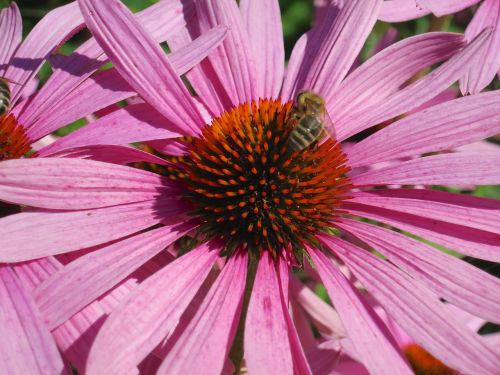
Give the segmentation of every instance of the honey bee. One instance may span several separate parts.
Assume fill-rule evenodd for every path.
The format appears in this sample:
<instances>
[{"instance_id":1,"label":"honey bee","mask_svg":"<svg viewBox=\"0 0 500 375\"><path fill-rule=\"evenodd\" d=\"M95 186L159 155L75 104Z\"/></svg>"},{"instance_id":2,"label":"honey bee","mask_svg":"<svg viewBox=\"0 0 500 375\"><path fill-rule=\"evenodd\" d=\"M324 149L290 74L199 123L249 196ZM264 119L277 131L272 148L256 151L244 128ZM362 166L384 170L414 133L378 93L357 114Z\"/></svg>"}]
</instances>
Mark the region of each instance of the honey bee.
<instances>
[{"instance_id":1,"label":"honey bee","mask_svg":"<svg viewBox=\"0 0 500 375\"><path fill-rule=\"evenodd\" d=\"M8 85L8 80L5 79L0 77L0 117L2 117L8 110L10 106L11 98L11 94L10 89Z\"/></svg>"},{"instance_id":2,"label":"honey bee","mask_svg":"<svg viewBox=\"0 0 500 375\"><path fill-rule=\"evenodd\" d=\"M295 105L292 110L289 121L289 125L293 128L289 136L288 145L292 151L300 151L323 139L328 134L331 138L335 139L334 127L326 109L324 98L312 91L302 91L297 96Z\"/></svg>"}]
</instances>

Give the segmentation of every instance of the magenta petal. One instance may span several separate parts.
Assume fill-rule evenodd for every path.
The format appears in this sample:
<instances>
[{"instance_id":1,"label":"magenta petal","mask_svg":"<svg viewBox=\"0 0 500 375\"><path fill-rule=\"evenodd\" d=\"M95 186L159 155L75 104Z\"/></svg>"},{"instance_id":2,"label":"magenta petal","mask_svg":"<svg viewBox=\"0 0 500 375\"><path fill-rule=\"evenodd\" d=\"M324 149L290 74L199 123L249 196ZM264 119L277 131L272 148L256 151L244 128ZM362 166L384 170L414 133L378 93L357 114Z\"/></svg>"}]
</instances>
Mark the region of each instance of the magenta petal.
<instances>
[{"instance_id":1,"label":"magenta petal","mask_svg":"<svg viewBox=\"0 0 500 375\"><path fill-rule=\"evenodd\" d=\"M161 48L135 19L132 13L119 0L110 0L105 2L86 0L79 0L79 4L82 10L87 26L122 76L143 98L147 102L168 119L176 125L175 130L182 134L198 134L204 122L189 93L180 79L175 72Z\"/></svg>"},{"instance_id":2,"label":"magenta petal","mask_svg":"<svg viewBox=\"0 0 500 375\"><path fill-rule=\"evenodd\" d=\"M367 192L351 192L353 199L349 201L408 213L433 219L437 221L444 221L495 233L500 233L500 200L482 198L463 194L457 194L432 190L422 189L389 189L385 190L374 190Z\"/></svg>"},{"instance_id":3,"label":"magenta petal","mask_svg":"<svg viewBox=\"0 0 500 375\"><path fill-rule=\"evenodd\" d=\"M283 295L273 260L267 251L263 251L258 266L248 308L245 326L244 342L246 365L250 374L292 374L294 366L288 334L288 327L284 315L289 313L283 308L287 305L282 301Z\"/></svg>"},{"instance_id":4,"label":"magenta petal","mask_svg":"<svg viewBox=\"0 0 500 375\"><path fill-rule=\"evenodd\" d=\"M474 58L474 62L465 76L460 81L460 90L464 95L468 93L476 94L483 90L494 78L500 66L500 2L496 0L485 0L476 12L472 20L466 28L465 35L468 40L475 38L484 28L493 27L493 33L487 44Z\"/></svg>"},{"instance_id":5,"label":"magenta petal","mask_svg":"<svg viewBox=\"0 0 500 375\"><path fill-rule=\"evenodd\" d=\"M247 254L232 256L227 262L198 309L195 315L168 353L157 374L220 374L234 338L239 321L246 279L246 274L248 263Z\"/></svg>"},{"instance_id":6,"label":"magenta petal","mask_svg":"<svg viewBox=\"0 0 500 375\"><path fill-rule=\"evenodd\" d=\"M0 199L11 202L43 208L56 209L87 209L152 200L169 191L164 185L167 181L158 175L148 172L133 168L95 161L65 158L37 158L35 159L19 159L3 161L0 165Z\"/></svg>"},{"instance_id":7,"label":"magenta petal","mask_svg":"<svg viewBox=\"0 0 500 375\"><path fill-rule=\"evenodd\" d=\"M242 0L240 4L241 11L246 28L250 37L249 40L253 54L255 64L256 76L256 96L262 98L275 98L278 96L282 83L284 71L285 55L280 10L278 0Z\"/></svg>"},{"instance_id":8,"label":"magenta petal","mask_svg":"<svg viewBox=\"0 0 500 375\"><path fill-rule=\"evenodd\" d=\"M481 0L437 0L417 0L420 6L424 7L430 10L432 13L438 17L458 12L479 2Z\"/></svg>"},{"instance_id":9,"label":"magenta petal","mask_svg":"<svg viewBox=\"0 0 500 375\"><path fill-rule=\"evenodd\" d=\"M165 126L165 118L152 109L150 105L142 103L128 106L122 109L117 110L97 120L78 130L60 138L48 146L38 151L39 156L46 156L54 154L58 151L74 147L88 146L94 144L117 145L125 144L142 141L171 138L176 137L176 133L169 131Z\"/></svg>"},{"instance_id":10,"label":"magenta petal","mask_svg":"<svg viewBox=\"0 0 500 375\"><path fill-rule=\"evenodd\" d=\"M416 4L416 0L387 0L382 2L382 5L380 10L379 19L385 22L399 22L406 21L422 17L430 13L430 10L419 6Z\"/></svg>"},{"instance_id":11,"label":"magenta petal","mask_svg":"<svg viewBox=\"0 0 500 375\"><path fill-rule=\"evenodd\" d=\"M359 359L372 374L387 374L389 362L392 371L397 374L413 374L388 329L356 289L321 251L309 247L308 251L329 294L335 307L338 311L345 328ZM373 348L377 348L377 356L372 353Z\"/></svg>"},{"instance_id":12,"label":"magenta petal","mask_svg":"<svg viewBox=\"0 0 500 375\"><path fill-rule=\"evenodd\" d=\"M434 356L450 366L465 373L478 374L488 374L492 375L497 373L498 356L484 344L479 335L469 330L463 328L457 318L437 296L416 280L388 262L382 260L370 253L335 237L322 236L322 240L333 250L337 253L356 276L391 316L416 342L427 350Z\"/></svg>"},{"instance_id":13,"label":"magenta petal","mask_svg":"<svg viewBox=\"0 0 500 375\"><path fill-rule=\"evenodd\" d=\"M368 108L385 106L385 101L399 90L404 83L421 70L432 65L450 58L460 50L466 44L463 36L459 34L435 32L436 33L427 33L404 39L388 47L369 59L362 65L354 70L341 84L337 89L333 90L330 96L326 98L327 102L331 103L328 109L336 126L337 136L344 138L343 134L352 128L353 124L343 121L345 117L354 118Z\"/></svg>"},{"instance_id":14,"label":"magenta petal","mask_svg":"<svg viewBox=\"0 0 500 375\"><path fill-rule=\"evenodd\" d=\"M361 174L352 177L352 183L359 186L366 185L389 185L393 184L408 185L416 185L420 184L425 185L489 185L500 184L500 155L484 155L474 154L458 153L456 154L443 154L415 159Z\"/></svg>"},{"instance_id":15,"label":"magenta petal","mask_svg":"<svg viewBox=\"0 0 500 375\"><path fill-rule=\"evenodd\" d=\"M463 226L435 220L431 218L420 217L415 215L363 204L346 202L343 207L351 213L363 217L368 218L382 222L404 230L448 248L473 257L498 262L500 261L500 239L496 233L489 232Z\"/></svg>"},{"instance_id":16,"label":"magenta petal","mask_svg":"<svg viewBox=\"0 0 500 375\"><path fill-rule=\"evenodd\" d=\"M89 374L126 374L134 369L176 326L180 317L200 287L215 261L217 257L217 251L210 250L205 244L177 259L144 281L110 316L101 329L92 348L89 358L87 370Z\"/></svg>"},{"instance_id":17,"label":"magenta petal","mask_svg":"<svg viewBox=\"0 0 500 375\"><path fill-rule=\"evenodd\" d=\"M392 262L412 276L426 284L444 299L475 315L496 323L500 322L500 297L497 291L500 290L500 280L460 259L445 253L421 242L395 232L369 224L350 220L345 220L339 227L354 234L387 257Z\"/></svg>"},{"instance_id":18,"label":"magenta petal","mask_svg":"<svg viewBox=\"0 0 500 375\"><path fill-rule=\"evenodd\" d=\"M358 132L412 110L432 99L445 90L453 83L462 76L471 65L474 57L485 45L487 40L491 37L491 30L484 30L475 40L436 69L417 81L397 91L388 97L383 101L383 105L378 104L374 104L364 107L362 111L358 112L349 113L341 118L336 118L334 112L332 119L337 125L340 133L337 137L342 140Z\"/></svg>"},{"instance_id":19,"label":"magenta petal","mask_svg":"<svg viewBox=\"0 0 500 375\"><path fill-rule=\"evenodd\" d=\"M13 54L21 42L22 38L22 22L21 15L17 6L13 1L8 8L0 10L0 76L3 76L5 69L1 65L7 65Z\"/></svg>"},{"instance_id":20,"label":"magenta petal","mask_svg":"<svg viewBox=\"0 0 500 375\"><path fill-rule=\"evenodd\" d=\"M170 200L166 199L160 204L154 201L142 202L96 209L70 212L56 212L52 211L26 212L13 215L0 219L0 262L17 262L86 248L118 239L142 230L159 223L162 219L175 217L175 213L179 212L179 207Z\"/></svg>"},{"instance_id":21,"label":"magenta petal","mask_svg":"<svg viewBox=\"0 0 500 375\"><path fill-rule=\"evenodd\" d=\"M325 17L322 23L310 32L309 44L306 51L307 55L303 62L297 79L299 88L310 89L320 93L327 98L333 89L337 87L347 74L375 23L382 0L364 0L362 1L349 1L344 4L333 21L330 17Z\"/></svg>"},{"instance_id":22,"label":"magenta petal","mask_svg":"<svg viewBox=\"0 0 500 375\"><path fill-rule=\"evenodd\" d=\"M174 227L165 227L143 233L102 248L83 256L72 262L38 286L34 292L34 296L48 326L54 328L65 321L88 304L109 290L123 280L144 263L192 228L184 226L180 228Z\"/></svg>"},{"instance_id":23,"label":"magenta petal","mask_svg":"<svg viewBox=\"0 0 500 375\"><path fill-rule=\"evenodd\" d=\"M22 95L25 88L33 78L41 67L44 62L50 55L53 51L65 41L83 25L83 19L76 3L72 3L55 9L50 12L35 26L16 52L5 74L10 79L19 85L12 85L12 104L14 104Z\"/></svg>"},{"instance_id":24,"label":"magenta petal","mask_svg":"<svg viewBox=\"0 0 500 375\"><path fill-rule=\"evenodd\" d=\"M355 167L403 157L417 155L432 152L447 150L495 135L500 132L500 91L493 91L478 95L462 98L436 105L426 110L411 115L386 127L358 143L348 150L349 165ZM405 141L401 142L402 137Z\"/></svg>"},{"instance_id":25,"label":"magenta petal","mask_svg":"<svg viewBox=\"0 0 500 375\"><path fill-rule=\"evenodd\" d=\"M2 329L2 338L0 342L0 374L67 374L62 360L54 341L47 328L43 323L40 314L30 296L9 265L0 265L0 325Z\"/></svg>"},{"instance_id":26,"label":"magenta petal","mask_svg":"<svg viewBox=\"0 0 500 375\"><path fill-rule=\"evenodd\" d=\"M228 35L220 47L210 54L209 59L218 77L226 89L230 97L235 105L257 99L255 96L255 68L249 40L249 36L242 19L240 11L237 4L234 0L205 0L196 2L197 14L201 32L205 32L216 25L226 25L229 29Z\"/></svg>"}]
</instances>

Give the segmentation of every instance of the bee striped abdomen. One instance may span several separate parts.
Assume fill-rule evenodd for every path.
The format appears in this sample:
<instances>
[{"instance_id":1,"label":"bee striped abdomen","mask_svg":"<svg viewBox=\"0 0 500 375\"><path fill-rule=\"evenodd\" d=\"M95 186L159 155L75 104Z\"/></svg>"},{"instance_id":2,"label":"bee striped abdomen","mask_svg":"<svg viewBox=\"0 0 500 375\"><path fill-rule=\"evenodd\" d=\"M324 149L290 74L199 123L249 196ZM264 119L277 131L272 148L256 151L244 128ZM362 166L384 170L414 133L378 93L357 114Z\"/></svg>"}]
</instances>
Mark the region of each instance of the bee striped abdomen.
<instances>
[{"instance_id":1,"label":"bee striped abdomen","mask_svg":"<svg viewBox=\"0 0 500 375\"><path fill-rule=\"evenodd\" d=\"M324 129L322 124L316 117L307 115L301 119L291 132L289 137L288 144L292 151L296 151L304 149L309 146L313 143L322 139L325 135Z\"/></svg>"},{"instance_id":2,"label":"bee striped abdomen","mask_svg":"<svg viewBox=\"0 0 500 375\"><path fill-rule=\"evenodd\" d=\"M11 97L10 90L6 81L0 78L0 116L3 116L8 110L10 105Z\"/></svg>"}]
</instances>

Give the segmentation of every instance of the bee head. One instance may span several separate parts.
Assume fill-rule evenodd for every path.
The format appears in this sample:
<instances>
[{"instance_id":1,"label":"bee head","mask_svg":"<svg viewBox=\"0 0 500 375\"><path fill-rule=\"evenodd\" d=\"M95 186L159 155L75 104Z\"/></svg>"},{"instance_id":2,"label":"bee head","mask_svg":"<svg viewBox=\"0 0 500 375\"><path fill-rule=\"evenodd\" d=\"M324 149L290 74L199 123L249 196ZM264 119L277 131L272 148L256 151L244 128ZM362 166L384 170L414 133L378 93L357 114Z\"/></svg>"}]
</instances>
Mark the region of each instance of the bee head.
<instances>
[{"instance_id":1,"label":"bee head","mask_svg":"<svg viewBox=\"0 0 500 375\"><path fill-rule=\"evenodd\" d=\"M296 101L296 105L299 112L311 115L317 115L321 114L324 110L324 99L318 94L312 91L305 90L300 92L297 96Z\"/></svg>"}]
</instances>

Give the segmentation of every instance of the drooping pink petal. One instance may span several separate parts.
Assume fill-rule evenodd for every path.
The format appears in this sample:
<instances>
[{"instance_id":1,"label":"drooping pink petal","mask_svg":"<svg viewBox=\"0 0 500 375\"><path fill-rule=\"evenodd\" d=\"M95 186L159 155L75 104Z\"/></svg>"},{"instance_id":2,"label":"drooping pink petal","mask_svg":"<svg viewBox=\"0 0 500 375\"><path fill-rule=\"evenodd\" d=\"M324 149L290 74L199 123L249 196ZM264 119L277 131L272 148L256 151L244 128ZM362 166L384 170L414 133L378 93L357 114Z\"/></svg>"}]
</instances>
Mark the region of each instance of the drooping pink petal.
<instances>
[{"instance_id":1,"label":"drooping pink petal","mask_svg":"<svg viewBox=\"0 0 500 375\"><path fill-rule=\"evenodd\" d=\"M43 322L40 314L25 287L16 276L13 270L7 265L0 265L0 325L2 329L2 338L0 342L0 373L5 374L67 374L63 362L52 337Z\"/></svg>"},{"instance_id":2,"label":"drooping pink petal","mask_svg":"<svg viewBox=\"0 0 500 375\"><path fill-rule=\"evenodd\" d=\"M465 373L495 374L497 372L498 358L496 354L484 344L479 335L461 327L460 323L438 296L429 290L419 282L388 262L381 260L374 255L353 245L335 237L324 236L320 238L345 262L367 289L384 307L387 312L417 343L428 351L434 356L454 368Z\"/></svg>"},{"instance_id":3,"label":"drooping pink petal","mask_svg":"<svg viewBox=\"0 0 500 375\"><path fill-rule=\"evenodd\" d=\"M132 88L120 75L115 69L109 69L98 73L86 80L63 98L48 112L43 112L37 122L28 128L28 134L34 139L45 135L65 125L96 111L120 101L136 95L136 93ZM221 43L227 32L227 28L223 26L218 26L205 33L183 48L169 55L170 61L175 72L180 76L184 74L203 59L217 46ZM173 135L164 135L157 138L167 138L177 134L167 129L175 129L175 125L150 106L149 111L141 117L133 118L134 122L141 121L146 122L153 117L159 128ZM110 129L123 131L122 126ZM132 132L129 138L138 138ZM26 121L22 117L19 121ZM126 118L124 123L128 124ZM128 107L123 110L128 111Z\"/></svg>"},{"instance_id":4,"label":"drooping pink petal","mask_svg":"<svg viewBox=\"0 0 500 375\"><path fill-rule=\"evenodd\" d=\"M245 27L238 5L233 0L203 0L196 3L200 31L205 32L210 28L218 24L222 24L228 26L230 31L227 37L221 46L214 51L209 57L214 70L225 87L234 105L256 99L255 94L255 67L248 33Z\"/></svg>"},{"instance_id":5,"label":"drooping pink petal","mask_svg":"<svg viewBox=\"0 0 500 375\"><path fill-rule=\"evenodd\" d=\"M459 0L461 1L453 0L416 0L419 5L428 9L435 15L438 17L458 12L479 2L481 0Z\"/></svg>"},{"instance_id":6,"label":"drooping pink petal","mask_svg":"<svg viewBox=\"0 0 500 375\"><path fill-rule=\"evenodd\" d=\"M487 155L455 153L457 154L444 154L419 158L411 160L354 176L352 178L352 183L359 186L364 185L385 185L398 184L405 185L409 184L416 185L420 184L425 185L463 185L474 184L489 185L500 184L500 170L497 165L500 165L500 155Z\"/></svg>"},{"instance_id":7,"label":"drooping pink petal","mask_svg":"<svg viewBox=\"0 0 500 375\"><path fill-rule=\"evenodd\" d=\"M99 108L95 102L99 98L77 97L76 101L80 100L95 109L86 112L75 118L65 121L69 112L75 112L75 108L68 109L68 100L74 98L70 93L81 88L82 83L107 61L107 57L94 39L90 39L69 56L64 58L59 64L53 67L54 71L47 81L34 98L32 97L27 110L18 114L18 119L28 130L32 139L36 139ZM194 12L194 4L182 4L183 0L171 0L159 2L134 15L137 19L158 43L163 42L185 26L186 19ZM58 122L58 126L49 127L46 123L50 120L44 120L48 117L56 123L59 116L63 118ZM56 112L58 117L51 116Z\"/></svg>"},{"instance_id":8,"label":"drooping pink petal","mask_svg":"<svg viewBox=\"0 0 500 375\"><path fill-rule=\"evenodd\" d=\"M115 111L97 120L78 130L58 139L53 143L39 150L38 153L41 156L47 156L69 148L87 146L95 144L117 145L150 140L172 138L177 136L177 134L169 130L167 125L165 128L166 119L157 112L153 110L149 104L142 103L129 106Z\"/></svg>"},{"instance_id":9,"label":"drooping pink petal","mask_svg":"<svg viewBox=\"0 0 500 375\"><path fill-rule=\"evenodd\" d=\"M445 222L429 218L421 217L411 214L363 204L346 202L343 207L350 213L382 222L396 227L414 234L448 248L473 257L498 262L500 261L500 239L497 234L468 227Z\"/></svg>"},{"instance_id":10,"label":"drooping pink petal","mask_svg":"<svg viewBox=\"0 0 500 375\"><path fill-rule=\"evenodd\" d=\"M217 375L221 373L225 359L228 354L238 326L245 287L248 258L245 254L232 256L225 265L220 274L201 304L193 318L168 353L157 374L212 374Z\"/></svg>"},{"instance_id":11,"label":"drooping pink petal","mask_svg":"<svg viewBox=\"0 0 500 375\"><path fill-rule=\"evenodd\" d=\"M83 309L61 325L53 330L52 334L60 351L64 353L64 357L81 373L85 373L85 367L91 345L101 325L105 318L105 312L97 301L95 301ZM63 267L54 257L47 257L29 262L18 263L13 266L20 279L32 289Z\"/></svg>"},{"instance_id":12,"label":"drooping pink petal","mask_svg":"<svg viewBox=\"0 0 500 375\"><path fill-rule=\"evenodd\" d=\"M32 159L17 159L4 161L0 165L0 199L20 204L49 209L87 209L152 200L167 192L168 181L158 175L148 172L133 168L95 161L65 158L36 158Z\"/></svg>"},{"instance_id":13,"label":"drooping pink petal","mask_svg":"<svg viewBox=\"0 0 500 375\"><path fill-rule=\"evenodd\" d=\"M310 31L310 38L308 37L307 55L302 63L297 77L291 77L287 75L287 79L297 80L297 88L313 90L328 98L331 91L336 88L348 73L349 69L359 53L367 37L376 21L380 6L382 1L376 0L368 0L360 1L354 0L345 3L332 23L330 17L325 17L322 23Z\"/></svg>"},{"instance_id":14,"label":"drooping pink petal","mask_svg":"<svg viewBox=\"0 0 500 375\"><path fill-rule=\"evenodd\" d=\"M460 89L463 94L476 94L483 90L494 78L500 66L500 3L496 0L485 0L476 12L473 18L467 27L465 32L465 36L469 41L476 37L484 28L493 27L492 37L488 41L486 46L474 56L474 64L471 65L468 71L460 81Z\"/></svg>"},{"instance_id":15,"label":"drooping pink petal","mask_svg":"<svg viewBox=\"0 0 500 375\"><path fill-rule=\"evenodd\" d=\"M475 40L436 69L422 78L407 86L391 95L384 100L382 105L378 104L374 104L364 107L359 111L352 111L344 116L336 116L333 106L331 112L332 119L338 128L338 138L342 140L367 128L393 118L399 115L410 111L423 104L448 88L454 82L463 75L466 70L471 66L472 60L479 50L484 47L485 43L491 35L491 30L484 30Z\"/></svg>"},{"instance_id":16,"label":"drooping pink petal","mask_svg":"<svg viewBox=\"0 0 500 375\"><path fill-rule=\"evenodd\" d=\"M500 132L500 92L492 91L483 94L462 98L436 105L424 111L413 114L388 126L356 144L348 150L349 164L353 167L371 164L392 159L438 151L449 150L459 146L492 136Z\"/></svg>"},{"instance_id":17,"label":"drooping pink petal","mask_svg":"<svg viewBox=\"0 0 500 375\"><path fill-rule=\"evenodd\" d=\"M302 64L306 57L306 49L309 45L312 31L303 34L296 42L292 50L286 71L280 96L284 100L296 99L292 96L300 90L299 83L297 79L298 76L301 71ZM328 12L324 17L330 17L330 19L334 19L338 11L338 8L330 6L326 8Z\"/></svg>"},{"instance_id":18,"label":"drooping pink petal","mask_svg":"<svg viewBox=\"0 0 500 375\"><path fill-rule=\"evenodd\" d=\"M355 350L360 360L372 374L387 374L387 364L391 363L391 370L398 374L413 374L388 329L352 284L348 281L325 255L319 250L309 248L308 251L316 267L338 313ZM377 354L373 356L372 349L377 347Z\"/></svg>"},{"instance_id":19,"label":"drooping pink petal","mask_svg":"<svg viewBox=\"0 0 500 375\"><path fill-rule=\"evenodd\" d=\"M256 97L265 98L274 98L278 96L282 83L284 72L285 55L281 19L280 9L278 0L244 0L240 2L241 12L248 34L255 65Z\"/></svg>"},{"instance_id":20,"label":"drooping pink petal","mask_svg":"<svg viewBox=\"0 0 500 375\"><path fill-rule=\"evenodd\" d=\"M72 262L38 286L34 292L34 297L49 327L54 328L65 321L88 304L119 283L148 260L161 251L192 228L192 226L170 226L143 233L105 247L83 256Z\"/></svg>"},{"instance_id":21,"label":"drooping pink petal","mask_svg":"<svg viewBox=\"0 0 500 375\"><path fill-rule=\"evenodd\" d=\"M124 4L117 0L102 2L87 0L79 0L79 4L82 10L87 26L121 75L134 89L141 97L175 125L175 130L182 135L199 133L200 129L204 124L203 119L186 88L175 72L161 48L135 19L133 15Z\"/></svg>"},{"instance_id":22,"label":"drooping pink petal","mask_svg":"<svg viewBox=\"0 0 500 375\"><path fill-rule=\"evenodd\" d=\"M284 308L283 298L274 262L268 251L264 251L260 258L246 317L244 341L246 363L249 374L293 374L294 364L291 352L291 346L288 334L288 327L284 315L288 313Z\"/></svg>"},{"instance_id":23,"label":"drooping pink petal","mask_svg":"<svg viewBox=\"0 0 500 375\"><path fill-rule=\"evenodd\" d=\"M87 370L89 374L124 374L134 369L175 327L180 317L209 272L217 257L217 252L204 245L177 259L143 282L110 316L103 326L97 337L89 357Z\"/></svg>"},{"instance_id":24,"label":"drooping pink petal","mask_svg":"<svg viewBox=\"0 0 500 375\"><path fill-rule=\"evenodd\" d=\"M372 106L384 106L386 99L400 90L401 86L420 70L447 59L457 53L465 45L465 40L462 35L451 33L426 33L402 40L381 51L352 72L340 85L337 89L332 90L330 95L325 99L330 103L329 112L337 127L337 132L342 136L343 129L341 128L342 118L362 111Z\"/></svg>"},{"instance_id":25,"label":"drooping pink petal","mask_svg":"<svg viewBox=\"0 0 500 375\"><path fill-rule=\"evenodd\" d=\"M8 64L14 52L22 41L22 21L20 13L16 3L12 2L8 8L0 10L0 36L1 34L0 43L0 76L4 76L5 69L4 65Z\"/></svg>"},{"instance_id":26,"label":"drooping pink petal","mask_svg":"<svg viewBox=\"0 0 500 375\"><path fill-rule=\"evenodd\" d=\"M82 211L64 212L51 211L25 212L13 215L0 219L0 262L17 262L86 248L118 239L147 228L160 222L166 218L173 218L180 207L169 199L164 199L160 202L149 201Z\"/></svg>"},{"instance_id":27,"label":"drooping pink petal","mask_svg":"<svg viewBox=\"0 0 500 375\"><path fill-rule=\"evenodd\" d=\"M378 250L392 262L417 279L422 281L447 301L456 305L474 314L494 322L500 322L500 299L497 292L500 288L500 283L498 279L475 267L457 258L411 238L389 230L369 224L350 220L338 225L343 229L353 233L361 239Z\"/></svg>"},{"instance_id":28,"label":"drooping pink petal","mask_svg":"<svg viewBox=\"0 0 500 375\"><path fill-rule=\"evenodd\" d=\"M5 76L18 84L12 85L11 92L11 102L13 106L22 95L25 87L33 78L41 67L44 62L57 47L64 42L83 26L83 19L76 3L72 3L55 9L48 13L32 30L15 53L6 71Z\"/></svg>"},{"instance_id":29,"label":"drooping pink petal","mask_svg":"<svg viewBox=\"0 0 500 375\"><path fill-rule=\"evenodd\" d=\"M414 19L419 18L428 14L432 12L428 9L424 8L417 5L416 0L387 0L382 2L382 5L380 10L379 19L385 22L399 22L406 21Z\"/></svg>"},{"instance_id":30,"label":"drooping pink petal","mask_svg":"<svg viewBox=\"0 0 500 375\"><path fill-rule=\"evenodd\" d=\"M291 278L290 285L294 298L307 313L321 334L335 338L340 338L346 335L345 329L342 323L337 311L329 305L318 296L309 288L294 278Z\"/></svg>"},{"instance_id":31,"label":"drooping pink petal","mask_svg":"<svg viewBox=\"0 0 500 375\"><path fill-rule=\"evenodd\" d=\"M367 192L351 192L353 199L350 201L408 213L433 219L439 221L444 221L495 233L500 233L500 201L467 195L424 189L390 189L386 190L374 190Z\"/></svg>"}]
</instances>

